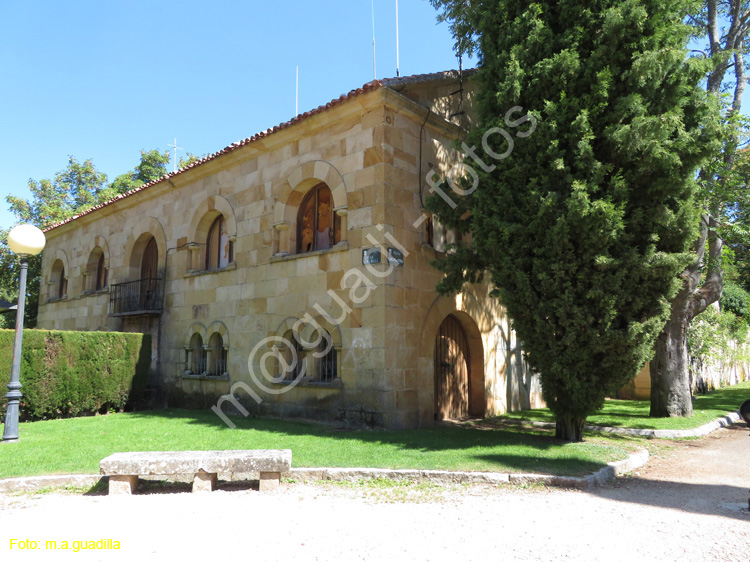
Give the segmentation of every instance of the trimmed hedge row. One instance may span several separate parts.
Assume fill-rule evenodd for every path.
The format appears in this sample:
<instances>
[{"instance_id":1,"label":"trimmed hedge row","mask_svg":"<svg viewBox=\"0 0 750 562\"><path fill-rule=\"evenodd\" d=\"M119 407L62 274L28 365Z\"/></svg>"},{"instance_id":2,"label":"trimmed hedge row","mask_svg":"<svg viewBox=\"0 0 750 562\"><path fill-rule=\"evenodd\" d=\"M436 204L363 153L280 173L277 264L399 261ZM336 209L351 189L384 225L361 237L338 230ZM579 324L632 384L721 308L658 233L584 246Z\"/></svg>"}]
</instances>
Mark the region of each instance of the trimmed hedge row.
<instances>
[{"instance_id":1,"label":"trimmed hedge row","mask_svg":"<svg viewBox=\"0 0 750 562\"><path fill-rule=\"evenodd\" d=\"M46 419L87 415L112 409L123 409L126 405L143 398L151 359L151 335L137 333L24 330L21 369L22 394L20 416L22 420ZM0 330L0 396L4 395L10 378L14 330ZM0 414L4 415L8 400L3 398L0 402Z\"/></svg>"}]
</instances>

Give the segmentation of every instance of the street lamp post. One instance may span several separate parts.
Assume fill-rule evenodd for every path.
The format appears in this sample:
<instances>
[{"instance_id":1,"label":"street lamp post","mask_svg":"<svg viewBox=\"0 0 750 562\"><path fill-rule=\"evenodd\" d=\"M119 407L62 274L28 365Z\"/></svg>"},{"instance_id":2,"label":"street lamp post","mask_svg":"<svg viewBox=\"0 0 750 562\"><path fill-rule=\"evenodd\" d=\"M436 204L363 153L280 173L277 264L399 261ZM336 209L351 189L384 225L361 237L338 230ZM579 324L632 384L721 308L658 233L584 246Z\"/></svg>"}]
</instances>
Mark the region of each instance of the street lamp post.
<instances>
[{"instance_id":1,"label":"street lamp post","mask_svg":"<svg viewBox=\"0 0 750 562\"><path fill-rule=\"evenodd\" d=\"M28 265L28 256L39 254L44 247L46 241L43 232L34 225L18 225L10 231L8 237L8 244L11 250L20 256L20 274L15 333L10 381L8 385L9 392L5 395L8 401L5 418L2 442L16 442L19 437L18 419L21 394L20 370L23 330L24 311L26 296L26 284Z\"/></svg>"}]
</instances>

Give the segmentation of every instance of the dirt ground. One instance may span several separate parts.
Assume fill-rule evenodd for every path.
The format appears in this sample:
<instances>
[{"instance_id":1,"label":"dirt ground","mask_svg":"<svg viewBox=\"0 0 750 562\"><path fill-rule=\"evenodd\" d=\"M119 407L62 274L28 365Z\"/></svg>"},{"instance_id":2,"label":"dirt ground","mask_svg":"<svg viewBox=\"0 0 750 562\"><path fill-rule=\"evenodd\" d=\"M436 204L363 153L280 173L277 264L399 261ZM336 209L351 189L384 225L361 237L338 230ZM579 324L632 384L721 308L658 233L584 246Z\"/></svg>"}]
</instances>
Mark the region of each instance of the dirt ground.
<instances>
[{"instance_id":1,"label":"dirt ground","mask_svg":"<svg viewBox=\"0 0 750 562\"><path fill-rule=\"evenodd\" d=\"M750 557L750 514L747 510L750 484L750 429L738 424L697 440L675 442L631 476L589 491L513 487L356 484L284 484L278 492L264 494L230 482L214 493L186 494L181 486L154 488L132 496L53 494L0 496L0 560L192 560L345 561L371 560L396 561L558 561L748 561ZM74 541L119 540L120 550L73 550ZM36 550L22 549L10 539L38 541ZM47 548L47 541L56 541L58 549ZM68 541L69 550L62 550L62 541Z\"/></svg>"}]
</instances>

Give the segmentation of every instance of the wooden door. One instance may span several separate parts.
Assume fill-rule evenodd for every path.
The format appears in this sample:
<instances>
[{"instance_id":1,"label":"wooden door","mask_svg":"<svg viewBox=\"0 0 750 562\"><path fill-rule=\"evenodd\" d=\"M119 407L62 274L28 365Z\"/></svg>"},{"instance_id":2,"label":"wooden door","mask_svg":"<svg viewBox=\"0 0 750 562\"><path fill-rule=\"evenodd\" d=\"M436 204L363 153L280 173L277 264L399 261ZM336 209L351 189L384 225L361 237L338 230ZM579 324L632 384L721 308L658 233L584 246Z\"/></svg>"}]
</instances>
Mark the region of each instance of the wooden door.
<instances>
[{"instance_id":1,"label":"wooden door","mask_svg":"<svg viewBox=\"0 0 750 562\"><path fill-rule=\"evenodd\" d=\"M141 270L141 279L153 279L157 277L158 263L158 249L154 238L151 238L146 245L142 259Z\"/></svg>"},{"instance_id":2,"label":"wooden door","mask_svg":"<svg viewBox=\"0 0 750 562\"><path fill-rule=\"evenodd\" d=\"M434 364L435 372L435 404L436 419L447 419L464 418L469 415L470 377L470 366L468 341L465 331L455 316L449 314L441 325L436 336Z\"/></svg>"},{"instance_id":3,"label":"wooden door","mask_svg":"<svg viewBox=\"0 0 750 562\"><path fill-rule=\"evenodd\" d=\"M158 271L158 249L154 238L151 238L147 244L143 254L141 266L140 293L140 301L139 306L140 310L155 310L157 307L158 293L158 283L157 279Z\"/></svg>"}]
</instances>

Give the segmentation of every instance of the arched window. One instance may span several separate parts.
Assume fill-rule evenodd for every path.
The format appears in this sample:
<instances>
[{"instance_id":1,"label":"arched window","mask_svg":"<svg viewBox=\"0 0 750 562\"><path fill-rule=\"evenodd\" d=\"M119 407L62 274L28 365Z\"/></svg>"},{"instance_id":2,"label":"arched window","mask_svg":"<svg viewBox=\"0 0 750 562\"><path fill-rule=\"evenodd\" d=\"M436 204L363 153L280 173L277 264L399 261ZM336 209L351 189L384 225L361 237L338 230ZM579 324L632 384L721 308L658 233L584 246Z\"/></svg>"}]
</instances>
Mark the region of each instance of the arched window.
<instances>
[{"instance_id":1,"label":"arched window","mask_svg":"<svg viewBox=\"0 0 750 562\"><path fill-rule=\"evenodd\" d=\"M58 259L53 263L49 283L49 291L48 298L53 299L61 299L67 296L67 280L64 265L62 260Z\"/></svg>"},{"instance_id":2,"label":"arched window","mask_svg":"<svg viewBox=\"0 0 750 562\"><path fill-rule=\"evenodd\" d=\"M227 350L224 348L222 335L217 332L212 335L209 340L209 347L211 352L210 359L211 364L206 369L209 375L220 376L227 372Z\"/></svg>"},{"instance_id":3,"label":"arched window","mask_svg":"<svg viewBox=\"0 0 750 562\"><path fill-rule=\"evenodd\" d=\"M279 362L280 368L279 376L283 376L284 380L294 381L301 377L306 376L305 367L305 352L297 337L291 329L283 336L287 343L282 345L280 350L283 360Z\"/></svg>"},{"instance_id":4,"label":"arched window","mask_svg":"<svg viewBox=\"0 0 750 562\"><path fill-rule=\"evenodd\" d=\"M195 333L191 338L190 343L190 349L191 361L187 368L194 374L203 374L206 370L206 352L203 347L203 341L201 336L199 333Z\"/></svg>"},{"instance_id":5,"label":"arched window","mask_svg":"<svg viewBox=\"0 0 750 562\"><path fill-rule=\"evenodd\" d=\"M62 298L67 295L67 279L65 275L64 266L61 270L59 282L58 287L58 292L57 297Z\"/></svg>"},{"instance_id":6,"label":"arched window","mask_svg":"<svg viewBox=\"0 0 750 562\"><path fill-rule=\"evenodd\" d=\"M229 237L227 229L227 225L223 215L219 215L212 224L209 230L207 240L205 262L205 270L211 270L220 269L225 267L233 261L233 244Z\"/></svg>"},{"instance_id":7,"label":"arched window","mask_svg":"<svg viewBox=\"0 0 750 562\"><path fill-rule=\"evenodd\" d=\"M95 290L100 290L104 289L107 285L107 270L105 266L105 260L102 252L97 263L96 275Z\"/></svg>"},{"instance_id":8,"label":"arched window","mask_svg":"<svg viewBox=\"0 0 750 562\"><path fill-rule=\"evenodd\" d=\"M106 267L104 253L101 247L97 246L90 254L86 268L86 276L85 287L87 291L99 291L107 287L107 283L108 271Z\"/></svg>"},{"instance_id":9,"label":"arched window","mask_svg":"<svg viewBox=\"0 0 750 562\"><path fill-rule=\"evenodd\" d=\"M303 253L318 250L327 249L340 242L340 218L333 210L333 201L331 192L326 184L321 183L311 189L305 196L300 206L297 221L297 253Z\"/></svg>"},{"instance_id":10,"label":"arched window","mask_svg":"<svg viewBox=\"0 0 750 562\"><path fill-rule=\"evenodd\" d=\"M338 377L337 352L333 345L330 334L324 329L321 340L316 349L315 378L321 382L331 382Z\"/></svg>"}]
</instances>

